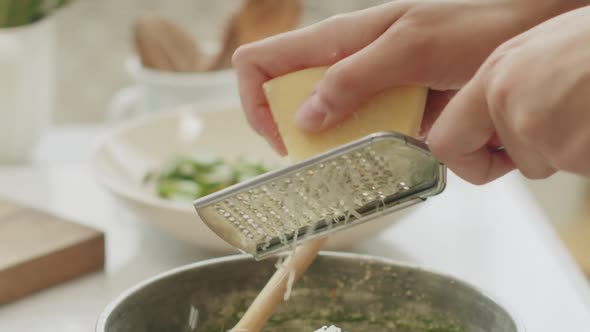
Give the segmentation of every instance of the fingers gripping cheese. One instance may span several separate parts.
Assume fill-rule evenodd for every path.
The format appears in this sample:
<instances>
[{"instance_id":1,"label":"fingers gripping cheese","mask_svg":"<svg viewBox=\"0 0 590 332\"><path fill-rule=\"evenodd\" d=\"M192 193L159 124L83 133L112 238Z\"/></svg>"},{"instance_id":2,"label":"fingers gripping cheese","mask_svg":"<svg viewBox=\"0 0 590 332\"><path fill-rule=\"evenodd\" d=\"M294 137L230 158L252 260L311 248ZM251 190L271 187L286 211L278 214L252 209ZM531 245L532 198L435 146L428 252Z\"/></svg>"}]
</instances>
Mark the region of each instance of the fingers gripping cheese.
<instances>
[{"instance_id":1,"label":"fingers gripping cheese","mask_svg":"<svg viewBox=\"0 0 590 332\"><path fill-rule=\"evenodd\" d=\"M335 127L327 131L315 134L306 133L295 126L294 119L295 113L308 97L318 82L322 79L328 67L318 67L299 71L275 78L265 83L264 88L265 94L275 121L292 161L299 161L376 132L383 131L393 131L412 136L418 135L424 110L427 94L427 88L407 86L391 88L384 91L375 96L360 108L357 112Z\"/></svg>"}]
</instances>

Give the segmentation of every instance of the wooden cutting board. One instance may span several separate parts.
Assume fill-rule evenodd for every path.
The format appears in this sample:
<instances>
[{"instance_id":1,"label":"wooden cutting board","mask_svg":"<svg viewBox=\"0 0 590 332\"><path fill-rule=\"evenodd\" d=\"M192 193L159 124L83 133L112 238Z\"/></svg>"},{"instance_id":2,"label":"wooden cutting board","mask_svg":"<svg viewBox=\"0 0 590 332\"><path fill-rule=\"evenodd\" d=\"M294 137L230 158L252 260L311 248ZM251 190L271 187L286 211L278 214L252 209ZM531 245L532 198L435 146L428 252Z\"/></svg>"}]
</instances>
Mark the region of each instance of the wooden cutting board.
<instances>
[{"instance_id":1,"label":"wooden cutting board","mask_svg":"<svg viewBox=\"0 0 590 332\"><path fill-rule=\"evenodd\" d=\"M4 200L0 200L0 304L8 303L43 289L59 284L90 272L101 270L105 262L104 234L96 229L81 225L47 213Z\"/></svg>"}]
</instances>

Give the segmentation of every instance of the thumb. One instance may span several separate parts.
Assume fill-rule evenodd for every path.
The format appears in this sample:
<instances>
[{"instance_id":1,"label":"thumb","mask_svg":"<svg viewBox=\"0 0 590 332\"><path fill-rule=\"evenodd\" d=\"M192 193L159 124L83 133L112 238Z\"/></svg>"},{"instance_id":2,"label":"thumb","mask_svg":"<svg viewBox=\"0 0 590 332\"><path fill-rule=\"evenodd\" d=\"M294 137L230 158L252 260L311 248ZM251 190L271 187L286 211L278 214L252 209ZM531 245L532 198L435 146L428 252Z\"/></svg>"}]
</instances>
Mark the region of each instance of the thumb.
<instances>
[{"instance_id":1,"label":"thumb","mask_svg":"<svg viewBox=\"0 0 590 332\"><path fill-rule=\"evenodd\" d=\"M378 88L367 89L360 84L363 80L356 71L355 68L348 65L335 65L328 70L324 78L320 81L304 104L300 108L295 116L296 125L301 129L311 132L317 132L332 127L347 117L359 108L361 103L368 99Z\"/></svg>"},{"instance_id":2,"label":"thumb","mask_svg":"<svg viewBox=\"0 0 590 332\"><path fill-rule=\"evenodd\" d=\"M349 116L375 95L388 88L408 84L413 84L420 80L417 76L423 76L415 70L421 66L414 66L414 62L419 63L421 57L416 57L410 44L402 42L396 45L392 45L391 40L406 40L410 36L399 34L403 29L394 24L391 28L369 45L348 57L341 60L329 68L310 96L295 115L295 123L300 129L310 132L317 132L331 128Z\"/></svg>"}]
</instances>

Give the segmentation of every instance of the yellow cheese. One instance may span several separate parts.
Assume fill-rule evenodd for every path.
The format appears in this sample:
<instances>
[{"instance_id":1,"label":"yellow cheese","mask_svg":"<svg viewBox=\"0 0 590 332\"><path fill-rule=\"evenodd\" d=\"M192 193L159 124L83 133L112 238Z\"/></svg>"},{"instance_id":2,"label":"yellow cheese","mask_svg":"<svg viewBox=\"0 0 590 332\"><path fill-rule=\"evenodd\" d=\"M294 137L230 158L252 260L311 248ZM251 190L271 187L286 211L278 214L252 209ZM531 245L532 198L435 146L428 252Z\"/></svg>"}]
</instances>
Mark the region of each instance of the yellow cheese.
<instances>
[{"instance_id":1,"label":"yellow cheese","mask_svg":"<svg viewBox=\"0 0 590 332\"><path fill-rule=\"evenodd\" d=\"M294 123L294 114L308 97L317 83L321 80L328 67L316 67L295 72L270 80L264 84L264 91L274 118L287 149L291 160L298 161L307 158L370 134L381 131L394 131L415 137L419 132L427 95L427 88L407 86L392 88L380 93L363 106L357 112L335 128L316 134L305 133L296 127Z\"/></svg>"}]
</instances>

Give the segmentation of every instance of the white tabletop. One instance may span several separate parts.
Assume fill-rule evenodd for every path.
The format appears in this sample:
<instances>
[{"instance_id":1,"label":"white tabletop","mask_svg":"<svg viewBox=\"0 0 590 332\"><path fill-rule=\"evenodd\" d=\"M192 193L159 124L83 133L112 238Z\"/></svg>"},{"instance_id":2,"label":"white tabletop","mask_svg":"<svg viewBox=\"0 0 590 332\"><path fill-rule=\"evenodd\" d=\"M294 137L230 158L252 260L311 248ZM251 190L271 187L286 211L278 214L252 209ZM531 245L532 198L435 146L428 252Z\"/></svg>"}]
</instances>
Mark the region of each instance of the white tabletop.
<instances>
[{"instance_id":1,"label":"white tabletop","mask_svg":"<svg viewBox=\"0 0 590 332\"><path fill-rule=\"evenodd\" d=\"M580 271L576 267L518 175L512 174L490 185L479 187L470 185L450 175L447 190L441 195L430 200L400 223L390 228L376 239L358 246L355 251L388 257L435 269L463 278L497 297L519 316L530 332L590 331L590 290ZM167 269L206 258L205 254L132 217L94 180L87 165L92 140L105 129L97 127L62 127L51 129L39 149L35 162L28 165L0 167L0 195L52 211L104 230L107 237L107 264L105 270L50 289L11 304L0 306L0 332L24 331L34 332L49 331L93 331L95 321L104 306L122 291L141 280Z\"/></svg>"}]
</instances>

